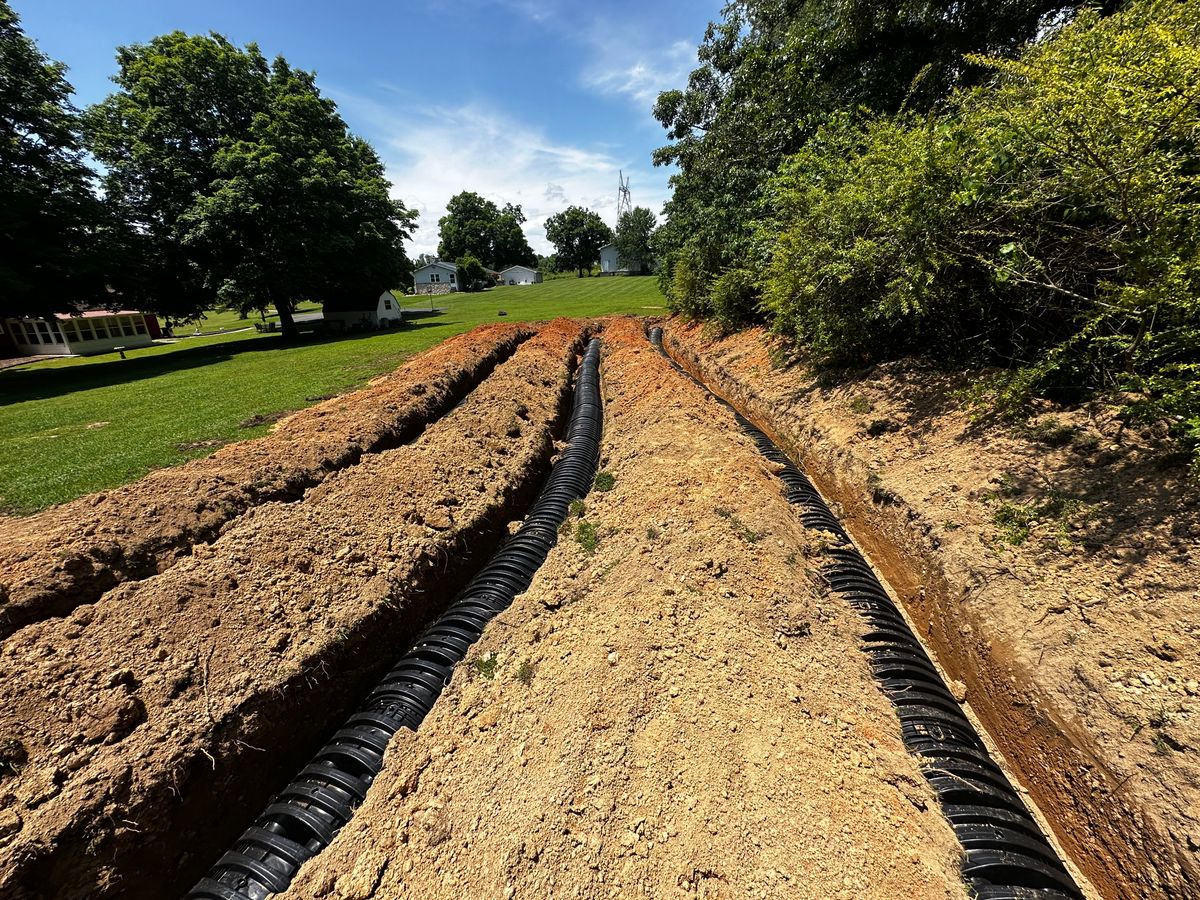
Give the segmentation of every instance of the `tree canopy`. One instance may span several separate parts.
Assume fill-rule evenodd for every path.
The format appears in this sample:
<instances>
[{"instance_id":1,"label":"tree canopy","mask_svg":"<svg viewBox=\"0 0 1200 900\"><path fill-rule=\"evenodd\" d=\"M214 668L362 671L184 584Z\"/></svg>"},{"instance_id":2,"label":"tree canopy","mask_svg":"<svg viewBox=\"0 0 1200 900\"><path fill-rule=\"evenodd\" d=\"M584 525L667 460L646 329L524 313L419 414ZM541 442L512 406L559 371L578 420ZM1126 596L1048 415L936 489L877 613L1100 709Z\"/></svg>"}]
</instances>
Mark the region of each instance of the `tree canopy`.
<instances>
[{"instance_id":1,"label":"tree canopy","mask_svg":"<svg viewBox=\"0 0 1200 900\"><path fill-rule=\"evenodd\" d=\"M576 270L580 277L598 261L600 249L613 239L612 231L594 211L572 205L567 210L549 217L545 225L547 238L556 248L556 264L561 271Z\"/></svg>"},{"instance_id":2,"label":"tree canopy","mask_svg":"<svg viewBox=\"0 0 1200 900\"><path fill-rule=\"evenodd\" d=\"M128 273L126 289L141 295L144 304L185 318L221 302L246 310L275 305L286 335L294 332L290 313L298 302L380 291L399 283L408 265L401 242L410 232L416 215L391 198L381 162L366 141L349 134L332 101L320 96L313 74L292 68L280 57L270 66L254 44L240 49L221 36L174 33L118 50L118 91L86 113L88 146L105 167L105 192L133 225L139 264Z\"/></svg>"},{"instance_id":3,"label":"tree canopy","mask_svg":"<svg viewBox=\"0 0 1200 900\"><path fill-rule=\"evenodd\" d=\"M622 265L638 273L648 272L653 258L652 241L656 225L656 219L650 208L636 207L623 214L618 221L614 239Z\"/></svg>"},{"instance_id":4,"label":"tree canopy","mask_svg":"<svg viewBox=\"0 0 1200 900\"><path fill-rule=\"evenodd\" d=\"M0 314L37 316L112 300L106 289L105 263L112 258L107 249L120 226L108 219L100 201L91 188L92 174L83 161L79 117L68 101L72 89L65 77L65 66L49 60L23 32L18 18L5 0L0 0Z\"/></svg>"},{"instance_id":5,"label":"tree canopy","mask_svg":"<svg viewBox=\"0 0 1200 900\"><path fill-rule=\"evenodd\" d=\"M787 155L799 151L831 115L932 109L952 88L975 84L988 75L986 67L965 60L967 52L1011 56L1044 29L1066 19L1078 5L1055 0L899 0L734 0L723 7L720 20L710 24L698 51L699 66L690 74L686 89L662 92L653 110L671 142L654 153L655 164L678 164L679 170L671 179L673 194L665 209L668 221L659 237L660 274L670 297L674 264L684 258L702 287L731 266L763 261L752 240L754 227L767 210L766 184Z\"/></svg>"},{"instance_id":6,"label":"tree canopy","mask_svg":"<svg viewBox=\"0 0 1200 900\"><path fill-rule=\"evenodd\" d=\"M520 206L506 203L503 209L475 192L464 191L451 198L447 205L447 214L439 220L440 240L438 252L441 258L454 260L466 255L474 256L487 268L497 270L513 265L535 265L537 257L530 247L521 227L526 219Z\"/></svg>"}]
</instances>

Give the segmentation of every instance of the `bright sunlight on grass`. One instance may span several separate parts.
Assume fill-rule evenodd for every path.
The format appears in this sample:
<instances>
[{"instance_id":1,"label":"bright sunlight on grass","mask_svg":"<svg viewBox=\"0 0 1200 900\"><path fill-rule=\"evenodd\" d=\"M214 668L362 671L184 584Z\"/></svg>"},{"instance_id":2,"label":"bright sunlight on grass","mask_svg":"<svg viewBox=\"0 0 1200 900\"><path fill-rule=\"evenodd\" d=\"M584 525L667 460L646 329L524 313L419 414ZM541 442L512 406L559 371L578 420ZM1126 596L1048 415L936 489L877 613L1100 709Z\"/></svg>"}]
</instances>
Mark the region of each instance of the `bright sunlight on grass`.
<instances>
[{"instance_id":1,"label":"bright sunlight on grass","mask_svg":"<svg viewBox=\"0 0 1200 900\"><path fill-rule=\"evenodd\" d=\"M49 360L0 372L0 510L21 514L134 480L152 470L211 452L217 445L262 434L268 426L239 427L250 418L303 408L325 396L349 390L448 337L488 322L541 320L557 316L594 316L625 313L655 314L664 303L653 277L558 279L539 285L501 287L481 294L438 297L435 304L448 309L440 315L419 319L399 330L287 344L277 335L254 332L187 338L177 343L130 351L124 361L112 353L88 358ZM405 297L405 309L428 307L426 298Z\"/></svg>"}]
</instances>

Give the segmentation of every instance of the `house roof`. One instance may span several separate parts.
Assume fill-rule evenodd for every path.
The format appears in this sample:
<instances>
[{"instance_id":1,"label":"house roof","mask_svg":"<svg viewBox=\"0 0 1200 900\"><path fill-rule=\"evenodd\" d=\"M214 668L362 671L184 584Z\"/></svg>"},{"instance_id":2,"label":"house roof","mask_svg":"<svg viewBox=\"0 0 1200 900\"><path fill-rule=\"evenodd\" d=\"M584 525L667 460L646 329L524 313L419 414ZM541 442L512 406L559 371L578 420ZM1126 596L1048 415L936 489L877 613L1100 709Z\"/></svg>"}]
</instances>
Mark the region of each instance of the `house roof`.
<instances>
[{"instance_id":1,"label":"house roof","mask_svg":"<svg viewBox=\"0 0 1200 900\"><path fill-rule=\"evenodd\" d=\"M68 320L80 318L91 318L104 317L118 315L144 315L146 314L136 310L121 309L123 310L86 310L80 313L75 314L67 313L56 313L55 316L58 320Z\"/></svg>"},{"instance_id":2,"label":"house roof","mask_svg":"<svg viewBox=\"0 0 1200 900\"><path fill-rule=\"evenodd\" d=\"M441 261L434 262L428 263L414 270L414 274L428 268L437 267L457 272L457 264Z\"/></svg>"},{"instance_id":3,"label":"house roof","mask_svg":"<svg viewBox=\"0 0 1200 900\"><path fill-rule=\"evenodd\" d=\"M499 274L503 274L514 269L522 269L528 271L535 272L538 270L534 267L520 264L516 264L500 270Z\"/></svg>"}]
</instances>

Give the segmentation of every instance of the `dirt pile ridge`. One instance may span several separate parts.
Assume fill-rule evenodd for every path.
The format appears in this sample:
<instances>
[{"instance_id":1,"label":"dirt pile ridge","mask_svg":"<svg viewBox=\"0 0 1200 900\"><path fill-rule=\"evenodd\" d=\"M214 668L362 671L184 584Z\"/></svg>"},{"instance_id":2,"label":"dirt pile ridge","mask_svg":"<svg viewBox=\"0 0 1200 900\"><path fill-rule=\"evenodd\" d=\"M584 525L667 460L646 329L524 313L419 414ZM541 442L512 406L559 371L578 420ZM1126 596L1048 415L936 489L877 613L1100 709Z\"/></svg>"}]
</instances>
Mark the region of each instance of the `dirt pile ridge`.
<instances>
[{"instance_id":1,"label":"dirt pile ridge","mask_svg":"<svg viewBox=\"0 0 1200 900\"><path fill-rule=\"evenodd\" d=\"M827 497L839 505L854 535L884 571L944 667L966 686L968 700L1056 828L1059 839L1104 895L1113 898L1200 897L1200 583L1195 570L1200 539L1200 490L1187 482L1184 467L1164 454L1162 434L1124 427L1106 407L1044 408L1027 430L1003 423L973 423L953 395L964 382L913 364L884 365L835 387L822 387L799 365L783 365L778 347L760 330L716 340L673 321L665 323L668 350L764 426L807 470Z\"/></svg>"},{"instance_id":2,"label":"dirt pile ridge","mask_svg":"<svg viewBox=\"0 0 1200 900\"><path fill-rule=\"evenodd\" d=\"M152 473L134 484L81 498L26 518L0 519L0 639L32 621L65 614L79 604L91 602L116 584L160 572L189 552L192 545L215 538L223 526L257 504L296 498L332 473L357 463L363 455L394 447L416 436L427 423L445 412L536 330L529 325L489 325L449 340L362 389L289 415L269 435L221 448L212 455Z\"/></svg>"},{"instance_id":3,"label":"dirt pile ridge","mask_svg":"<svg viewBox=\"0 0 1200 900\"><path fill-rule=\"evenodd\" d=\"M265 503L246 512L219 539L157 576L121 586L63 618L31 624L0 645L0 848L0 895L6 898L161 897L185 890L313 750L313 746L403 648L425 618L489 554L514 512L532 497L548 468L554 426L561 420L583 327L562 319L544 327L454 409L408 446L371 455L312 488L299 503Z\"/></svg>"},{"instance_id":4,"label":"dirt pile ridge","mask_svg":"<svg viewBox=\"0 0 1200 900\"><path fill-rule=\"evenodd\" d=\"M419 731L399 734L364 806L327 851L304 867L285 898L647 897L964 898L957 843L921 773L900 742L898 718L872 680L857 641L862 625L847 604L822 594L806 570L816 567L814 537L801 527L761 457L717 405L671 370L646 341L636 320L607 324L603 367L607 408L602 466L616 477L612 491L591 493L582 517L572 519L529 591L491 625Z\"/></svg>"}]
</instances>

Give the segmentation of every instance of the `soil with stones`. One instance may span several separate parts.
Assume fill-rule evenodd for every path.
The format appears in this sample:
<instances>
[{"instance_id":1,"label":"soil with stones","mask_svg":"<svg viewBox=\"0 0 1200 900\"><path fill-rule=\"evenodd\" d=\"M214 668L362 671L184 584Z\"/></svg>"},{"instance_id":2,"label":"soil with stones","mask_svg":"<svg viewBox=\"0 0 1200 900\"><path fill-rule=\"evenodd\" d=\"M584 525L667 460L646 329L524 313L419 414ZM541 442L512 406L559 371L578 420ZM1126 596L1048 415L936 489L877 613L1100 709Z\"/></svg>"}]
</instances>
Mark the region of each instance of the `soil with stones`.
<instances>
[{"instance_id":1,"label":"soil with stones","mask_svg":"<svg viewBox=\"0 0 1200 900\"><path fill-rule=\"evenodd\" d=\"M527 325L496 325L474 330L444 343L363 389L287 416L270 435L221 448L210 456L156 472L131 485L82 498L29 517L0 519L0 639L26 624L48 617L64 615L79 604L89 603L120 582L161 572L190 552L191 545L215 538L223 526L257 504L295 498L334 472L352 465L368 454L395 447L416 436L428 422L447 411L535 330Z\"/></svg>"},{"instance_id":2,"label":"soil with stones","mask_svg":"<svg viewBox=\"0 0 1200 900\"><path fill-rule=\"evenodd\" d=\"M966 696L1053 824L1062 842L1106 898L1200 897L1200 580L1196 573L1200 519L1200 493L1160 432L1124 427L1111 406L1043 407L1028 426L973 421L954 396L965 382L913 364L893 364L857 374L835 387L824 386L759 330L711 341L700 330L666 322L667 349L768 430L808 471L828 498L840 505L856 537L888 577L946 670L965 685Z\"/></svg>"},{"instance_id":3,"label":"soil with stones","mask_svg":"<svg viewBox=\"0 0 1200 900\"><path fill-rule=\"evenodd\" d=\"M965 898L957 844L913 758L902 747L895 712L873 682L858 644L861 622L842 600L824 595L816 575L814 534L803 529L766 464L724 411L679 375L649 346L636 320L608 322L602 363L606 406L603 467L616 478L611 491L594 490L567 526L529 591L491 624L419 731L399 733L364 805L328 850L303 867L286 898L645 897Z\"/></svg>"},{"instance_id":4,"label":"soil with stones","mask_svg":"<svg viewBox=\"0 0 1200 900\"><path fill-rule=\"evenodd\" d=\"M464 582L535 493L549 466L555 430L562 420L584 325L560 319L526 340L454 409L407 446L370 454L333 475L322 461L331 447L369 446L414 393L416 371L441 378L426 391L452 394L454 364L480 370L521 332L487 330L411 366L409 371L337 406L304 415L309 441L296 438L297 422L280 427L302 462L328 474L297 503L261 502L234 520L213 544L196 544L192 554L157 576L119 586L65 617L29 624L0 645L0 891L4 898L162 897L183 892L246 824L230 812L256 813L411 639L430 612ZM167 501L161 476L126 493ZM293 472L278 451L260 459L279 473ZM323 418L341 423L326 432Z\"/></svg>"}]
</instances>

